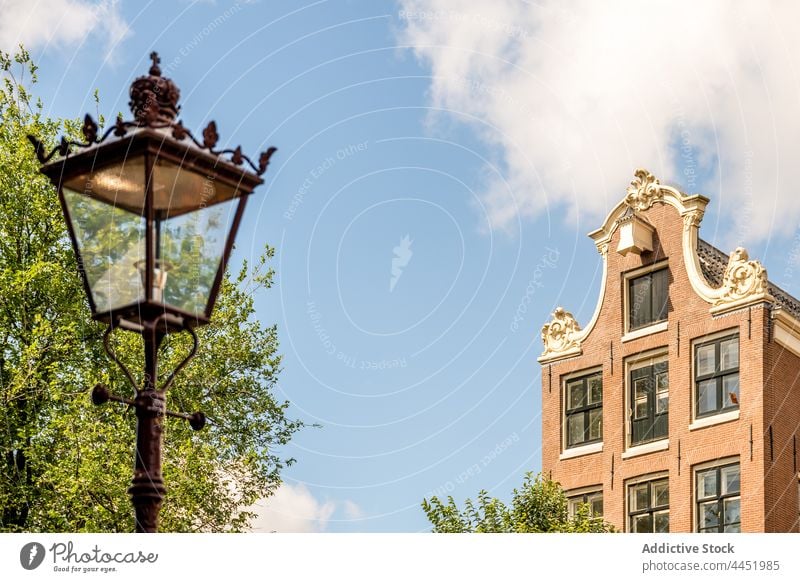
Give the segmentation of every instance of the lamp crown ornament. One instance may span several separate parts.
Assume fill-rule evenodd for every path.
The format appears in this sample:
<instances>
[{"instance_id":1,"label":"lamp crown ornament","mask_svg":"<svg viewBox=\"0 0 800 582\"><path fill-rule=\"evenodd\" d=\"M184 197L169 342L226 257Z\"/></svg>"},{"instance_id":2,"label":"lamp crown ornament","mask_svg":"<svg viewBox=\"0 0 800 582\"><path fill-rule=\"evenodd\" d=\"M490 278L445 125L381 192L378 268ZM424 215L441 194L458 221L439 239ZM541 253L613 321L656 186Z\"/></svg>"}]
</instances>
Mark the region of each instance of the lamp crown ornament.
<instances>
[{"instance_id":1,"label":"lamp crown ornament","mask_svg":"<svg viewBox=\"0 0 800 582\"><path fill-rule=\"evenodd\" d=\"M134 116L138 123L143 126L159 123L167 124L174 121L180 109L178 102L180 95L179 89L171 79L163 77L160 66L160 58L155 51L150 54L152 62L148 75L137 78L130 87L130 100L129 105Z\"/></svg>"}]
</instances>

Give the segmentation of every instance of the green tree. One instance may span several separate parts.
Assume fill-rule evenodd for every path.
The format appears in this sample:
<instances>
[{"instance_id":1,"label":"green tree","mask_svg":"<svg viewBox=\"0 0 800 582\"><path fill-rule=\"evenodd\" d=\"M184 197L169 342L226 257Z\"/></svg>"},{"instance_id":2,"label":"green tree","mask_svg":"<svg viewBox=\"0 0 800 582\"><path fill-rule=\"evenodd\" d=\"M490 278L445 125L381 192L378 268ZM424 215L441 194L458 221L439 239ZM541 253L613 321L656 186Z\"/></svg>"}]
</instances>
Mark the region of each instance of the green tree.
<instances>
[{"instance_id":1,"label":"green tree","mask_svg":"<svg viewBox=\"0 0 800 582\"><path fill-rule=\"evenodd\" d=\"M532 533L551 532L574 533L597 533L614 531L613 526L600 519L590 517L588 505L583 504L575 516L569 517L567 499L559 484L539 474L527 473L521 489L514 489L510 507L496 498L490 498L486 491L479 491L477 503L468 498L460 510L451 496L446 503L436 497L423 500L422 505L428 519L433 526L433 533Z\"/></svg>"},{"instance_id":2,"label":"green tree","mask_svg":"<svg viewBox=\"0 0 800 582\"><path fill-rule=\"evenodd\" d=\"M0 531L133 531L133 513L126 491L132 475L135 414L111 403L99 408L90 404L89 391L98 381L107 384L114 393L132 396L132 388L102 350L103 326L92 321L56 195L48 180L37 171L39 165L25 136L32 133L47 144L54 144L58 131L76 135L80 125L74 120L56 121L43 115L41 102L34 103L26 86L35 82L36 69L23 49L14 56L0 54L0 337ZM269 496L280 485L280 470L291 462L278 451L303 424L287 417L288 402L278 402L273 395L280 366L276 327L264 327L254 319L254 294L271 286L275 273L268 267L274 251L268 248L257 264L225 277L212 323L198 330L201 346L198 356L179 376L167 396L169 408L184 411L204 410L210 422L203 431L193 432L186 422L168 418L165 429L164 474L168 492L161 514L161 531L241 531L253 516L247 509L258 499ZM142 370L142 341L135 333L115 332L112 345L131 370ZM186 334L169 335L162 350L162 371L168 373L189 352L191 341Z\"/></svg>"}]
</instances>

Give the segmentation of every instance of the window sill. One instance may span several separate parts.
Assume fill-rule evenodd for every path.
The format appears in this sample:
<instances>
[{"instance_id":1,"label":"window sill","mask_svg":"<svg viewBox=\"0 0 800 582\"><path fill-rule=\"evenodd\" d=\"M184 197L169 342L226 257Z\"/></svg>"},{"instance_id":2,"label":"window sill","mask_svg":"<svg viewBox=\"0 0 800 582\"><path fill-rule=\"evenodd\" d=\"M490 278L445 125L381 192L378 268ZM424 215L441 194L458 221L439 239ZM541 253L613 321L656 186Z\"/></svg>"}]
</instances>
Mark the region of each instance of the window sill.
<instances>
[{"instance_id":1,"label":"window sill","mask_svg":"<svg viewBox=\"0 0 800 582\"><path fill-rule=\"evenodd\" d=\"M626 342L653 334L662 332L668 330L668 321L662 321L662 322L632 331L625 334L621 337L621 342Z\"/></svg>"},{"instance_id":2,"label":"window sill","mask_svg":"<svg viewBox=\"0 0 800 582\"><path fill-rule=\"evenodd\" d=\"M690 431L728 422L738 420L740 416L740 410L738 409L728 412L714 415L694 420L689 426Z\"/></svg>"},{"instance_id":3,"label":"window sill","mask_svg":"<svg viewBox=\"0 0 800 582\"><path fill-rule=\"evenodd\" d=\"M582 456L595 453L602 452L603 448L603 442L600 442L564 450L559 456L559 460L563 460Z\"/></svg>"},{"instance_id":4,"label":"window sill","mask_svg":"<svg viewBox=\"0 0 800 582\"><path fill-rule=\"evenodd\" d=\"M663 439L661 440L635 446L630 448L621 454L621 458L625 459L651 453L669 449L669 439Z\"/></svg>"}]
</instances>

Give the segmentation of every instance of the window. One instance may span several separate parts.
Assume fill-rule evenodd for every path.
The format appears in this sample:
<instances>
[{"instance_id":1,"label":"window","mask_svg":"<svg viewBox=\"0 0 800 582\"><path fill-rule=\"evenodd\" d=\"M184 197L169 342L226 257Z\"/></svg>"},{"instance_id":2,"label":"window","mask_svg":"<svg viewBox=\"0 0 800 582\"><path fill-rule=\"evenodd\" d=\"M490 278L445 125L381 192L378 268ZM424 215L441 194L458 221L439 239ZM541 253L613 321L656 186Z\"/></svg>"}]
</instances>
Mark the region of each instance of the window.
<instances>
[{"instance_id":1,"label":"window","mask_svg":"<svg viewBox=\"0 0 800 582\"><path fill-rule=\"evenodd\" d=\"M574 518L579 512L582 506L587 504L589 517L595 519L601 519L603 516L603 496L602 491L592 491L581 494L568 497L568 514L570 518Z\"/></svg>"},{"instance_id":2,"label":"window","mask_svg":"<svg viewBox=\"0 0 800 582\"><path fill-rule=\"evenodd\" d=\"M566 381L565 410L566 444L567 448L579 446L602 440L602 371Z\"/></svg>"},{"instance_id":3,"label":"window","mask_svg":"<svg viewBox=\"0 0 800 582\"><path fill-rule=\"evenodd\" d=\"M664 478L632 484L628 488L629 531L636 533L664 533L669 532L669 487L668 478Z\"/></svg>"},{"instance_id":4,"label":"window","mask_svg":"<svg viewBox=\"0 0 800 582\"><path fill-rule=\"evenodd\" d=\"M709 533L732 532L740 532L740 468L739 463L725 465L696 471L696 487L697 527L699 532Z\"/></svg>"},{"instance_id":5,"label":"window","mask_svg":"<svg viewBox=\"0 0 800 582\"><path fill-rule=\"evenodd\" d=\"M668 376L668 363L664 361L641 367L631 369L630 374L630 442L632 446L666 438L668 434L669 389Z\"/></svg>"},{"instance_id":6,"label":"window","mask_svg":"<svg viewBox=\"0 0 800 582\"><path fill-rule=\"evenodd\" d=\"M628 331L632 331L663 321L667 321L669 272L667 267L637 277L628 279Z\"/></svg>"},{"instance_id":7,"label":"window","mask_svg":"<svg viewBox=\"0 0 800 582\"><path fill-rule=\"evenodd\" d=\"M739 340L738 334L695 345L695 385L696 417L708 416L734 410L739 408Z\"/></svg>"}]
</instances>

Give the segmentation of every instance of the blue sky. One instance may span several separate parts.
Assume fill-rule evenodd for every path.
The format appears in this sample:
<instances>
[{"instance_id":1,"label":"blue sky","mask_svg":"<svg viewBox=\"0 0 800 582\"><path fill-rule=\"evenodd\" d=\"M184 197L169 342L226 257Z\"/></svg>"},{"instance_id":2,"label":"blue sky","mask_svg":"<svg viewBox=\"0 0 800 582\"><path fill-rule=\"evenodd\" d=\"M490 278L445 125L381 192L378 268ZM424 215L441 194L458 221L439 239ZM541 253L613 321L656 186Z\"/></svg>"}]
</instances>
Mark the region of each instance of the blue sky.
<instances>
[{"instance_id":1,"label":"blue sky","mask_svg":"<svg viewBox=\"0 0 800 582\"><path fill-rule=\"evenodd\" d=\"M676 60L672 44L644 51L656 69L636 79L639 61L616 58L617 45L599 46L601 38L630 33L632 22L613 22L579 4L566 9L503 0L482 13L468 3L321 0L317 2L85 2L61 0L50 5L7 2L3 8L17 25L0 28L1 49L25 40L41 70L37 93L51 116L76 117L96 110L91 95L98 88L102 114L127 113L127 89L133 78L146 72L151 50L160 52L164 72L180 86L183 124L198 130L214 119L223 143L252 153L278 146L264 184L250 202L233 260L255 258L267 243L276 247L277 286L256 298L259 320L278 325L284 362L278 390L296 417L322 426L300 432L284 452L299 461L283 473L286 485L259 522L266 529L317 531L422 531L428 528L419 501L435 492L462 500L483 488L506 500L526 472L540 469L540 328L556 305L563 305L585 324L594 310L601 275L599 257L587 235L622 196L635 168L643 164L666 182L713 197L700 234L727 251L741 242L768 267L772 280L797 295L795 173L791 163L798 128L785 103L796 103L796 87L782 94L770 65L752 72L753 56L733 41L739 20L703 27L706 12L685 24L689 52L696 27L713 46L686 71L657 66ZM758 44L778 19L771 15L745 42L765 63L789 49ZM589 45L581 47L580 26L588 26ZM627 10L627 19L649 21L648 15ZM755 107L763 92L772 96L768 106ZM767 108L773 125L760 123Z\"/></svg>"}]
</instances>

